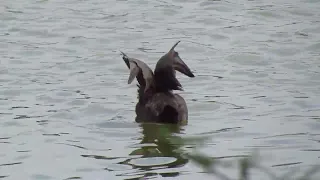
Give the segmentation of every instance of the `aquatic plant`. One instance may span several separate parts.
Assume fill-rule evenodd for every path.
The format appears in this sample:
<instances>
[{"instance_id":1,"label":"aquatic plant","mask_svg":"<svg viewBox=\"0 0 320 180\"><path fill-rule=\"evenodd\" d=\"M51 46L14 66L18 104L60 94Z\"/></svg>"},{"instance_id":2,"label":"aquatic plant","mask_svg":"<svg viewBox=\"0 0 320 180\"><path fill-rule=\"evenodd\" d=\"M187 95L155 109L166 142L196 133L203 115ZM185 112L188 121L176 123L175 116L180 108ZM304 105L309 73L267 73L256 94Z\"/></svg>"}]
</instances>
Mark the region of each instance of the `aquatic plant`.
<instances>
[{"instance_id":1,"label":"aquatic plant","mask_svg":"<svg viewBox=\"0 0 320 180\"><path fill-rule=\"evenodd\" d=\"M306 180L319 179L319 176L315 177L311 177L320 172L320 164L316 164L307 170L303 171L299 171L303 175L292 177L298 173L298 170L293 172L292 171L279 175L273 172L269 169L260 165L259 161L259 156L258 151L254 151L248 155L238 156L232 157L237 160L228 161L224 161L222 157L210 157L204 154L197 151L197 148L205 144L206 141L211 138L210 136L192 137L187 138L179 136L174 136L166 126L162 126L161 129L161 135L159 141L161 141L173 149L176 149L177 153L193 162L202 168L204 172L208 173L221 179L226 180L234 179L223 173L217 170L218 167L233 168L236 163L239 173L238 180L250 180L250 171L257 170L264 173L268 176L270 180L289 180L293 179L302 180ZM189 152L182 148L183 147L190 144L194 147L192 152Z\"/></svg>"}]
</instances>

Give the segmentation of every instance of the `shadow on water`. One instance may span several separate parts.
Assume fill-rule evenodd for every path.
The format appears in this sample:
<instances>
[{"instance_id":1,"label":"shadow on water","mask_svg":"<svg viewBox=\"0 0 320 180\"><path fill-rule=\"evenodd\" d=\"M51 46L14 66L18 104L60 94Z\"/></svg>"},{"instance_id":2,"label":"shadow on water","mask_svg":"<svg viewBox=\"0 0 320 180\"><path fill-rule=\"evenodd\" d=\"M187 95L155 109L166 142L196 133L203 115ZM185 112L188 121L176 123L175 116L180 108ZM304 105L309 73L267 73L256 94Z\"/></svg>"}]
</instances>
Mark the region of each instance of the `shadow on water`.
<instances>
[{"instance_id":1,"label":"shadow on water","mask_svg":"<svg viewBox=\"0 0 320 180\"><path fill-rule=\"evenodd\" d=\"M188 161L187 157L182 157L181 153L178 152L178 150L182 145L170 143L167 137L168 134L173 136L182 132L183 130L183 126L168 124L143 123L139 125L141 126L142 134L141 141L136 145L137 149L133 150L130 154L130 156L140 156L137 158L131 158L119 163L132 166L135 169L139 170L139 174L134 174L138 176L131 178L127 179L138 179L142 177L146 177L155 176L159 175L163 177L174 177L180 175L180 172L175 171L173 168L177 168L185 165ZM160 170L164 170L164 168L166 172L155 172L155 170Z\"/></svg>"}]
</instances>

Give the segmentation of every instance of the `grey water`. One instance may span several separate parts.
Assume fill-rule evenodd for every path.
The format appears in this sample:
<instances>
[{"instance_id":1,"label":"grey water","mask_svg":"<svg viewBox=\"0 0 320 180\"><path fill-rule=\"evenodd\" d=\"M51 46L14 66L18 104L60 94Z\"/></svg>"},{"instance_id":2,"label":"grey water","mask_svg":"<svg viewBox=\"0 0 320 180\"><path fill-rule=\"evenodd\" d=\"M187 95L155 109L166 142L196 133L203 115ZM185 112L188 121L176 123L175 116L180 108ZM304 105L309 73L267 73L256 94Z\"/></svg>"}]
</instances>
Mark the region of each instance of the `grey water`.
<instances>
[{"instance_id":1,"label":"grey water","mask_svg":"<svg viewBox=\"0 0 320 180\"><path fill-rule=\"evenodd\" d=\"M296 169L305 170L320 162L320 0L275 0L271 1L253 0L228 1L224 0L161 0L157 1L135 0L1 0L0 5L0 179L13 180L112 179L178 179L213 178L196 164L181 156L172 149L156 141L159 132L156 126L135 123L136 84L127 85L129 72L121 58L119 49L132 57L142 59L153 68L158 59L177 41L182 40L176 49L184 61L193 70L196 77L191 79L176 73L185 90L181 94L187 102L189 110L189 124L171 132L180 137L208 135L213 137L197 150L211 157L223 157L247 155L254 150L259 150L261 164L279 175ZM252 171L252 179L269 179L264 172ZM221 170L234 178L238 176L237 168Z\"/></svg>"}]
</instances>

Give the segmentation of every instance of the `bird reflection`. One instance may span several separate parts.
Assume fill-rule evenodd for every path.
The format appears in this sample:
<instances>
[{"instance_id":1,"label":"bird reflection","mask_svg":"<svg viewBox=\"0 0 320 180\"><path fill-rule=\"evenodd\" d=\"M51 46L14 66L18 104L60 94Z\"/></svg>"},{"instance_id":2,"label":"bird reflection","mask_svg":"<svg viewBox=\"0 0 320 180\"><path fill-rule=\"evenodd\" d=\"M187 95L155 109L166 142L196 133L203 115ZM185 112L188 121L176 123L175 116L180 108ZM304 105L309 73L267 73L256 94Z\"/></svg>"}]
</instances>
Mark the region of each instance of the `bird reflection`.
<instances>
[{"instance_id":1,"label":"bird reflection","mask_svg":"<svg viewBox=\"0 0 320 180\"><path fill-rule=\"evenodd\" d=\"M183 126L175 124L167 124L145 123L140 124L142 135L141 140L139 144L139 148L134 150L129 154L132 156L139 155L139 158L131 158L124 161L119 164L124 164L132 166L134 169L138 169L140 171L134 175L139 175L139 178L152 176L159 175L163 177L174 177L180 175L180 172L174 172L169 169L181 167L188 163L188 159L181 154L179 150L182 145L171 143L168 139L169 136L176 134L180 134L183 130ZM130 162L135 159L146 158L151 158L154 157L164 157L175 158L175 161L166 164L146 165L136 165ZM168 169L168 171L163 173L156 173L154 169ZM127 178L130 179L137 179L137 177L133 178ZM122 174L128 177L128 174Z\"/></svg>"}]
</instances>

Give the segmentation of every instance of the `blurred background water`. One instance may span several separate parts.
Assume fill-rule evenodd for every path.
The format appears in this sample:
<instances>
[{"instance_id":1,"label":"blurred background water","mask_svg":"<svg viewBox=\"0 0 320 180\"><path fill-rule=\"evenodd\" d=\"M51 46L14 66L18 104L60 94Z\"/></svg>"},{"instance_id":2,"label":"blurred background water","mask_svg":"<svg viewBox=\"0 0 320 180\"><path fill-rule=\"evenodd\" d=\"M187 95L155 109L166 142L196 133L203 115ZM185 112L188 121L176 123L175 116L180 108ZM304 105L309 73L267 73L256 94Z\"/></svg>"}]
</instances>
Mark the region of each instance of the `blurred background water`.
<instances>
[{"instance_id":1,"label":"blurred background water","mask_svg":"<svg viewBox=\"0 0 320 180\"><path fill-rule=\"evenodd\" d=\"M126 84L129 73L120 55L119 50L126 52L129 56L142 59L153 68L158 59L178 40L182 41L176 49L182 58L194 72L197 77L190 79L177 73L185 91L179 93L186 99L189 110L189 125L180 129L172 128L172 133L182 137L209 135L213 138L198 150L214 158L247 155L254 149L259 149L262 164L277 173L284 173L295 168L304 169L320 162L320 155L320 0L276 0L272 1L252 0L227 1L223 0L161 0L157 1L135 0L36 0L1 0L0 8L0 179L10 180L17 179L47 180L56 179L138 179L143 176L158 179L171 177L177 179L211 178L201 168L157 141L159 125L140 125L135 122L136 84ZM251 175L256 179L265 179L265 174L256 172ZM225 169L227 174L237 177L237 170ZM192 145L181 148L193 149Z\"/></svg>"}]
</instances>

